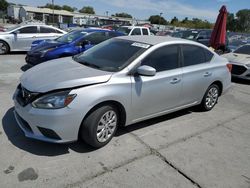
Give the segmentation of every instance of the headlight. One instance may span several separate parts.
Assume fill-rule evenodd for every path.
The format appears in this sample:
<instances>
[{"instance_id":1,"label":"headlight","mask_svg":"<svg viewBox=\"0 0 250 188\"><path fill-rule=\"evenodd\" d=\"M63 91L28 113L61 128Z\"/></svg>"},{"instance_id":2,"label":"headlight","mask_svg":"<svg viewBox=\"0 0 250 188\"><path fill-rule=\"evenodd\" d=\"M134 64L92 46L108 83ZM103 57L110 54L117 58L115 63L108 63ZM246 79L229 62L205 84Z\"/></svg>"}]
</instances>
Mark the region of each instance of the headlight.
<instances>
[{"instance_id":1,"label":"headlight","mask_svg":"<svg viewBox=\"0 0 250 188\"><path fill-rule=\"evenodd\" d=\"M49 109L56 109L63 108L67 106L73 101L76 96L76 94L69 94L70 91L61 91L63 92L59 92L46 95L39 98L33 102L32 101L32 106L36 108Z\"/></svg>"},{"instance_id":2,"label":"headlight","mask_svg":"<svg viewBox=\"0 0 250 188\"><path fill-rule=\"evenodd\" d=\"M41 52L41 56L39 57L44 57L46 53L54 49L55 48L50 48L45 50L39 51Z\"/></svg>"}]
</instances>

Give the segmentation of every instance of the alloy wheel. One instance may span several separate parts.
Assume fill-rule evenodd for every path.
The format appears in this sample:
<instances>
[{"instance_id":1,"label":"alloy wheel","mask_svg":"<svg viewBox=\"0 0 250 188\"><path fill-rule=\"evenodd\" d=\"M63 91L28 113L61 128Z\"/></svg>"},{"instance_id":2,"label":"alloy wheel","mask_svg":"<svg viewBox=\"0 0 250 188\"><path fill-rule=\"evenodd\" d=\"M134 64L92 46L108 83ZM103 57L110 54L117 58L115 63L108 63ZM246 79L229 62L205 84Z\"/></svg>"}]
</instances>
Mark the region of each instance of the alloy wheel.
<instances>
[{"instance_id":1,"label":"alloy wheel","mask_svg":"<svg viewBox=\"0 0 250 188\"><path fill-rule=\"evenodd\" d=\"M0 54L5 54L7 52L8 48L5 43L1 42L0 43Z\"/></svg>"},{"instance_id":2,"label":"alloy wheel","mask_svg":"<svg viewBox=\"0 0 250 188\"><path fill-rule=\"evenodd\" d=\"M107 141L113 134L116 128L117 124L117 115L115 111L111 110L110 110L103 114L103 115L99 121L98 123L96 137L97 135L97 140L102 143Z\"/></svg>"},{"instance_id":3,"label":"alloy wheel","mask_svg":"<svg viewBox=\"0 0 250 188\"><path fill-rule=\"evenodd\" d=\"M208 109L209 107L209 109L214 108L212 107L216 104L219 94L219 92L217 88L215 87L211 87L208 92L207 94L205 103Z\"/></svg>"}]
</instances>

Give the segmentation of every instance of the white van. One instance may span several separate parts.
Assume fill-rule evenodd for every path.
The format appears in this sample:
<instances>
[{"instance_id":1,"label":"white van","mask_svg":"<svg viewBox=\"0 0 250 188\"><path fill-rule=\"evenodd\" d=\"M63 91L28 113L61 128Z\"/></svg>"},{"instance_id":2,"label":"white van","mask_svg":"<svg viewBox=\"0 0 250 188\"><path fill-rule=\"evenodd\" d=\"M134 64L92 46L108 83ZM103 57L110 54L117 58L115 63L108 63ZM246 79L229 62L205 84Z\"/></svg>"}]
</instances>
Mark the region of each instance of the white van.
<instances>
[{"instance_id":1,"label":"white van","mask_svg":"<svg viewBox=\"0 0 250 188\"><path fill-rule=\"evenodd\" d=\"M125 34L130 36L131 35L150 35L150 31L149 28L140 26L122 26L118 28L117 31L125 33Z\"/></svg>"}]
</instances>

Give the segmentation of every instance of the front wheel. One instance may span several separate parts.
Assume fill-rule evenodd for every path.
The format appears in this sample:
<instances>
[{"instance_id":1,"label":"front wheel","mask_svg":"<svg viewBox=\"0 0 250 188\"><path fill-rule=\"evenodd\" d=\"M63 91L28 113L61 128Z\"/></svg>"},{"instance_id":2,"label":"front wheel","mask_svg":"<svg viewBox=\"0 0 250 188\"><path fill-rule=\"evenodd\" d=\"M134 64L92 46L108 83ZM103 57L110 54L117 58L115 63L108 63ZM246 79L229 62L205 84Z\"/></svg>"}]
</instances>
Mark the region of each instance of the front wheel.
<instances>
[{"instance_id":1,"label":"front wheel","mask_svg":"<svg viewBox=\"0 0 250 188\"><path fill-rule=\"evenodd\" d=\"M220 91L219 87L215 84L211 84L213 85L210 85L206 92L200 105L201 110L206 111L208 111L212 109L216 104L217 103Z\"/></svg>"},{"instance_id":2,"label":"front wheel","mask_svg":"<svg viewBox=\"0 0 250 188\"><path fill-rule=\"evenodd\" d=\"M81 134L81 138L87 143L92 146L96 148L99 148L105 146L113 137L117 129L119 119L117 110L115 107L107 105L108 106L103 106L91 112L83 122L80 134Z\"/></svg>"},{"instance_id":3,"label":"front wheel","mask_svg":"<svg viewBox=\"0 0 250 188\"><path fill-rule=\"evenodd\" d=\"M0 55L7 54L9 51L10 50L8 44L6 42L2 41L0 41Z\"/></svg>"}]
</instances>

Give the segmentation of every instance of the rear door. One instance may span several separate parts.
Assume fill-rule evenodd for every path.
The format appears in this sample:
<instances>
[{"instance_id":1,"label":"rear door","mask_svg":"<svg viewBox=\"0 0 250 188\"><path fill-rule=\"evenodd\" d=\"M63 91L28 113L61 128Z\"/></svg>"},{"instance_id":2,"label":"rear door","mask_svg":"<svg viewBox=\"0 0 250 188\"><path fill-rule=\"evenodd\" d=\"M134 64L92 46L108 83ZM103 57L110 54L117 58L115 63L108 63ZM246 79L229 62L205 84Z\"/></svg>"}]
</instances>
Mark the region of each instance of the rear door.
<instances>
[{"instance_id":1,"label":"rear door","mask_svg":"<svg viewBox=\"0 0 250 188\"><path fill-rule=\"evenodd\" d=\"M39 40L50 39L55 39L62 35L62 33L61 33L57 30L51 27L44 26L40 26L39 28L39 32L36 37L38 41Z\"/></svg>"},{"instance_id":2,"label":"rear door","mask_svg":"<svg viewBox=\"0 0 250 188\"><path fill-rule=\"evenodd\" d=\"M210 84L212 79L213 71L213 69L210 63L211 60L213 56L213 53L212 53L208 50L199 46L186 44L182 44L184 45L181 45L182 57L182 61L183 71L182 69L183 77L183 86L182 97L181 97L183 106L184 105L198 102L203 96L206 90Z\"/></svg>"},{"instance_id":3,"label":"rear door","mask_svg":"<svg viewBox=\"0 0 250 188\"><path fill-rule=\"evenodd\" d=\"M168 45L157 49L151 53L143 60L142 59L141 65L146 65L155 68L157 72L155 76L132 76L132 106L134 114L133 115L134 122L135 122L143 118L153 116L162 112L179 106L180 98L180 94L182 86L182 76L181 69L179 65L179 45Z\"/></svg>"},{"instance_id":4,"label":"rear door","mask_svg":"<svg viewBox=\"0 0 250 188\"><path fill-rule=\"evenodd\" d=\"M13 45L13 49L21 51L26 51L30 50L31 45L34 40L36 40L36 35L37 37L38 30L37 26L25 26L17 30L16 34L12 34L14 35Z\"/></svg>"}]
</instances>

